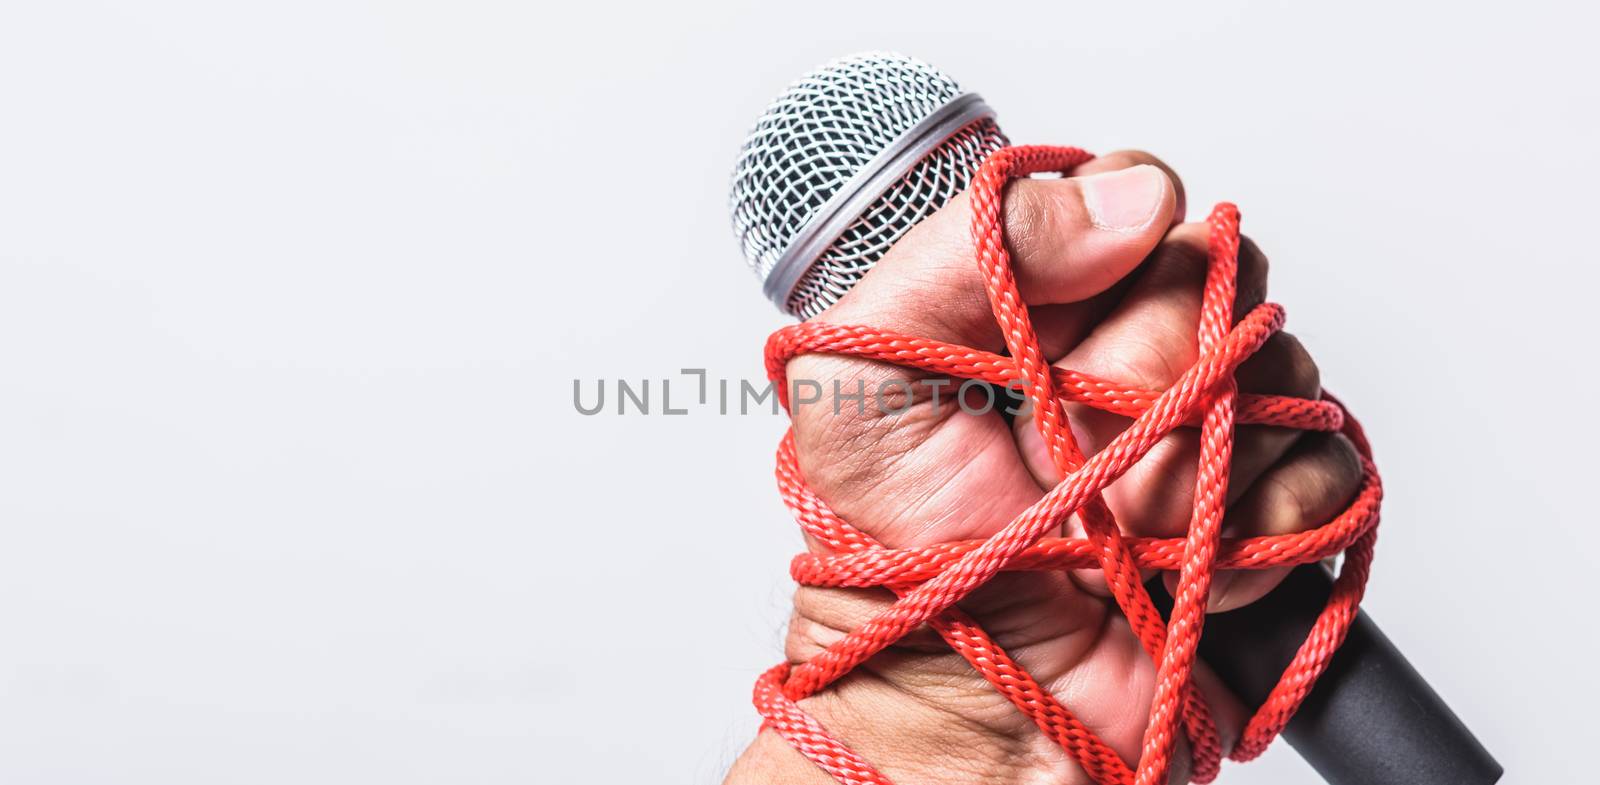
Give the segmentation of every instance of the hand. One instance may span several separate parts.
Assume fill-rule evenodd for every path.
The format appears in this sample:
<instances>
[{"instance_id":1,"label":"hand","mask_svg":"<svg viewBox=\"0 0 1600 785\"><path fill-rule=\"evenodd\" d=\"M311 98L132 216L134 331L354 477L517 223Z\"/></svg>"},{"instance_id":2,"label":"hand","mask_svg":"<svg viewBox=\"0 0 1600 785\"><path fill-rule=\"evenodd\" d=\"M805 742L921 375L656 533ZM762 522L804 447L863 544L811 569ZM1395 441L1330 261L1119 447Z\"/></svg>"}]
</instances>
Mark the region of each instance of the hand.
<instances>
[{"instance_id":1,"label":"hand","mask_svg":"<svg viewBox=\"0 0 1600 785\"><path fill-rule=\"evenodd\" d=\"M1015 181L1006 193L1006 231L1014 272L1047 356L1058 365L1146 389L1163 389L1197 359L1196 330L1206 258L1205 227L1182 223L1182 186L1169 169L1145 153L1117 153L1086 163L1066 179ZM793 425L801 470L817 494L845 519L892 548L985 537L1005 525L1061 480L1030 421L964 413L949 396L935 403L927 386L915 385L916 401L892 412L816 405L796 407ZM801 706L891 778L903 782L1019 781L1049 774L1051 781L1091 782L1082 770L933 634L919 631ZM1113 606L1097 571L1072 574L1004 573L961 603L1013 656L1125 760L1136 760L1153 689L1154 666ZM915 228L867 276L817 321L867 325L992 351L1005 349L974 261L968 230L971 205L961 197ZM1358 489L1362 472L1355 450L1342 436L1242 425L1236 437L1225 536L1280 534L1314 528L1339 512ZM1192 509L1198 431L1181 428L1106 491L1105 499L1127 533L1139 536L1181 537ZM792 662L805 661L890 602L888 592L801 588L786 645ZM1279 332L1236 374L1242 391L1315 398L1320 390L1316 366L1294 337ZM763 734L730 773L729 782L829 782L828 777L769 733ZM789 377L874 390L885 380L918 378L908 369L831 355L804 355L789 362ZM1282 579L1282 570L1219 575L1211 596L1212 610L1232 609L1260 597ZM1258 248L1243 242L1235 315L1244 315L1265 298L1267 264ZM1128 420L1084 407L1067 407L1083 450L1093 453L1127 426ZM1201 667L1194 678L1213 708L1225 746L1235 739L1247 712ZM1177 765L1173 779L1186 782L1187 772Z\"/></svg>"}]
</instances>

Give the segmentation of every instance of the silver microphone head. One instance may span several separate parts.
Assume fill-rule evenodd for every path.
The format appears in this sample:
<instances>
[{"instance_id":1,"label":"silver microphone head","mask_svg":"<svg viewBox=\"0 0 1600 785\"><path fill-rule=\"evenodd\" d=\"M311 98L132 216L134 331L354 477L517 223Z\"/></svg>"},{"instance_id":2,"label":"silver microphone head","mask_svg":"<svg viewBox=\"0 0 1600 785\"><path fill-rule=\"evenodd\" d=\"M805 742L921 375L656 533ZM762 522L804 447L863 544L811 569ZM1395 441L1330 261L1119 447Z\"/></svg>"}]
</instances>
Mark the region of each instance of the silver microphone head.
<instances>
[{"instance_id":1,"label":"silver microphone head","mask_svg":"<svg viewBox=\"0 0 1600 785\"><path fill-rule=\"evenodd\" d=\"M780 308L803 319L814 316L832 304L860 279L907 230L965 189L984 157L1007 144L990 109L977 94L962 92L955 81L926 63L899 54L874 52L840 58L803 77L773 101L745 140L732 178L731 205L733 224L747 260L763 282L764 291Z\"/></svg>"}]
</instances>

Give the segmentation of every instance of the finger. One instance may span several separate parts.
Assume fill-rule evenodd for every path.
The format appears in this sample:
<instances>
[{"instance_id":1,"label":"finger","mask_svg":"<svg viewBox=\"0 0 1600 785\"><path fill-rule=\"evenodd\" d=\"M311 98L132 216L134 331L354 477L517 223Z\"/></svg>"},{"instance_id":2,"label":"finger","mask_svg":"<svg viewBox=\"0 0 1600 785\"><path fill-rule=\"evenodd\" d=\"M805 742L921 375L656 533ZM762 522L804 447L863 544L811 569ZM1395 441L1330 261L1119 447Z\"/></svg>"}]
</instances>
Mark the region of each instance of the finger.
<instances>
[{"instance_id":1,"label":"finger","mask_svg":"<svg viewBox=\"0 0 1600 785\"><path fill-rule=\"evenodd\" d=\"M1081 341L1124 295L1132 277L1127 275L1106 291L1078 303L1034 307L1031 316L1045 357L1057 358ZM1173 187L1175 206L1168 225L1173 226L1183 223L1185 210L1185 188L1175 170L1154 155L1143 151L1125 150L1102 155L1072 170L1070 176L1087 176L1145 165L1157 166L1166 174Z\"/></svg>"},{"instance_id":2,"label":"finger","mask_svg":"<svg viewBox=\"0 0 1600 785\"><path fill-rule=\"evenodd\" d=\"M1227 512L1224 522L1224 537L1249 537L1288 534L1310 530L1336 517L1359 492L1363 471L1357 451L1348 439L1337 433L1310 433L1299 440L1289 454L1259 477ZM1292 567L1255 571L1225 571L1217 574L1212 585L1208 612L1220 612L1236 609L1259 599L1278 585Z\"/></svg>"},{"instance_id":3,"label":"finger","mask_svg":"<svg viewBox=\"0 0 1600 785\"><path fill-rule=\"evenodd\" d=\"M1175 226L1184 222L1186 210L1186 199L1184 186L1176 171L1166 163L1152 154L1139 150L1122 150L1099 156L1072 170L1070 174L1074 176L1084 176L1133 167L1139 165L1152 165L1161 169L1168 177L1174 187L1175 195L1175 207L1171 225Z\"/></svg>"}]
</instances>

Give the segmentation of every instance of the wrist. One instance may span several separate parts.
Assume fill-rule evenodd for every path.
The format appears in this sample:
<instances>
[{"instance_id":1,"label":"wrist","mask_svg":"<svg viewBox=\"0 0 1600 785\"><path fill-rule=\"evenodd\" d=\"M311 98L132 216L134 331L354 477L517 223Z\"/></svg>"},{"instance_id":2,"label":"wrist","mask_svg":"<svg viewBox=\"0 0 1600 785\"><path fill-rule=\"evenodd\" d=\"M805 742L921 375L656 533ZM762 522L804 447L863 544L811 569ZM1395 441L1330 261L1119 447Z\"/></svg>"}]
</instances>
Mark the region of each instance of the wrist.
<instances>
[{"instance_id":1,"label":"wrist","mask_svg":"<svg viewBox=\"0 0 1600 785\"><path fill-rule=\"evenodd\" d=\"M1066 782L1085 781L1081 770L931 630L923 627L816 695L798 701L801 708L892 781L904 784ZM1044 614L1038 594L1046 588L1037 580L1001 580L972 599L974 607L981 606L985 628L1001 640L1011 656L1030 661L1030 669L1068 663L1073 657L1059 657L1063 635L1059 614ZM785 647L790 663L806 662L892 601L887 591L800 588ZM832 783L832 779L772 731L765 729L730 771L725 785Z\"/></svg>"}]
</instances>

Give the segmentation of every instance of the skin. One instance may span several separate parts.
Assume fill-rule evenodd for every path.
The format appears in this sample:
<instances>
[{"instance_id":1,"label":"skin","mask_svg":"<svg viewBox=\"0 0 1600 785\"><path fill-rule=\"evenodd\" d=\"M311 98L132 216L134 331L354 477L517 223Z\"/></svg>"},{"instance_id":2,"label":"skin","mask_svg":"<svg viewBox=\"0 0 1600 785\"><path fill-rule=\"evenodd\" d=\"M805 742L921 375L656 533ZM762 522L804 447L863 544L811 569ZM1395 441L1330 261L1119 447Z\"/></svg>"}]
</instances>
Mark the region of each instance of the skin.
<instances>
[{"instance_id":1,"label":"skin","mask_svg":"<svg viewBox=\"0 0 1600 785\"><path fill-rule=\"evenodd\" d=\"M1146 152L1117 152L1089 162L1063 179L1016 181L1005 194L1007 240L1022 296L1029 306L1046 355L1056 364L1145 388L1162 389L1193 363L1207 240L1204 224L1184 224L1183 186L1173 171ZM793 421L801 469L816 492L848 521L894 548L991 535L1060 481L1029 419L961 413L947 395L938 408L923 395L903 414L801 406ZM802 701L801 706L895 782L1090 783L1084 772L931 632L920 629L820 694ZM1097 571L1073 573L1004 573L961 603L1030 672L1127 761L1136 761L1153 689L1154 667L1112 604ZM992 351L1005 350L977 271L969 235L970 203L962 196L908 233L866 278L816 321L874 326ZM1279 534L1314 528L1341 511L1358 489L1361 471L1353 446L1341 436L1244 425L1238 429L1224 536ZM1172 433L1105 495L1123 530L1138 536L1182 536L1191 513L1198 432L1191 428ZM791 662L805 661L890 603L888 591L799 588L785 648ZM1237 374L1242 391L1314 397L1321 391L1316 365L1294 336L1280 332ZM831 783L831 779L770 731L761 732L726 777L727 785ZM884 379L918 379L909 369L835 356L806 355L789 362L789 376L874 389ZM1281 580L1283 571L1219 574L1211 596L1211 611L1230 610L1258 599ZM1195 680L1212 706L1225 746L1235 741L1248 712L1201 666ZM1093 454L1129 424L1128 419L1072 405L1068 414L1084 451ZM1263 301L1267 288L1267 258L1247 239L1241 252L1237 317ZM1187 781L1187 765L1174 765L1173 781Z\"/></svg>"}]
</instances>

